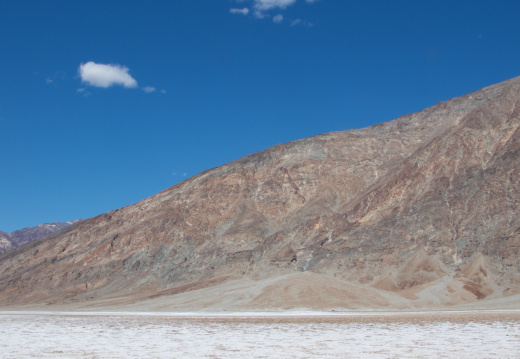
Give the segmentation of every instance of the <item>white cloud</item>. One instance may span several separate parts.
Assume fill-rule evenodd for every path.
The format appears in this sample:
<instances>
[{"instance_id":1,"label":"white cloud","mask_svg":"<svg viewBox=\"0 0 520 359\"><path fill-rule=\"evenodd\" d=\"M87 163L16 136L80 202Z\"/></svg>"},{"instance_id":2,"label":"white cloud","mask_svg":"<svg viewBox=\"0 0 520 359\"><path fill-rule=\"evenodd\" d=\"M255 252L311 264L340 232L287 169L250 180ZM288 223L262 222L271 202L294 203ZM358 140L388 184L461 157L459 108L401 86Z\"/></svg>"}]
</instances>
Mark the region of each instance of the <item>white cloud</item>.
<instances>
[{"instance_id":1,"label":"white cloud","mask_svg":"<svg viewBox=\"0 0 520 359\"><path fill-rule=\"evenodd\" d=\"M141 89L146 93L151 93L156 91L156 88L151 86L146 86Z\"/></svg>"},{"instance_id":2,"label":"white cloud","mask_svg":"<svg viewBox=\"0 0 520 359\"><path fill-rule=\"evenodd\" d=\"M249 14L250 10L247 8L237 9L239 8L231 8L230 11L233 14L240 14L245 15Z\"/></svg>"},{"instance_id":3,"label":"white cloud","mask_svg":"<svg viewBox=\"0 0 520 359\"><path fill-rule=\"evenodd\" d=\"M262 12L258 10L255 10L253 14L255 18L259 19L263 19L264 18L268 16L266 15Z\"/></svg>"},{"instance_id":4,"label":"white cloud","mask_svg":"<svg viewBox=\"0 0 520 359\"><path fill-rule=\"evenodd\" d=\"M295 0L254 0L255 2L254 7L258 10L263 11L270 10L275 8L279 8L284 9L292 5L297 1Z\"/></svg>"},{"instance_id":5,"label":"white cloud","mask_svg":"<svg viewBox=\"0 0 520 359\"><path fill-rule=\"evenodd\" d=\"M281 14L273 15L271 11L282 11L298 2L298 0L234 0L234 2L238 3L251 2L250 6L242 8L231 8L229 13L247 15L252 14L254 18L261 19L268 18L272 18L274 23L282 23L286 18ZM298 25L312 26L313 25L305 20L299 19L291 20L290 17L287 21L293 26ZM312 4L321 0L304 0L305 3Z\"/></svg>"},{"instance_id":6,"label":"white cloud","mask_svg":"<svg viewBox=\"0 0 520 359\"><path fill-rule=\"evenodd\" d=\"M137 82L129 73L129 68L119 65L98 64L91 61L80 65L78 71L82 81L92 86L107 88L114 85L121 85L128 88L132 88L137 87Z\"/></svg>"},{"instance_id":7,"label":"white cloud","mask_svg":"<svg viewBox=\"0 0 520 359\"><path fill-rule=\"evenodd\" d=\"M89 97L91 94L88 90L87 92L85 88L78 88L77 91L78 93L82 93L85 97Z\"/></svg>"},{"instance_id":8,"label":"white cloud","mask_svg":"<svg viewBox=\"0 0 520 359\"><path fill-rule=\"evenodd\" d=\"M168 92L166 90L162 89L160 91L161 94L165 94Z\"/></svg>"},{"instance_id":9,"label":"white cloud","mask_svg":"<svg viewBox=\"0 0 520 359\"><path fill-rule=\"evenodd\" d=\"M306 20L303 20L299 18L298 18L291 21L291 26L297 26L299 25L307 27L313 27L314 25L314 24Z\"/></svg>"}]
</instances>

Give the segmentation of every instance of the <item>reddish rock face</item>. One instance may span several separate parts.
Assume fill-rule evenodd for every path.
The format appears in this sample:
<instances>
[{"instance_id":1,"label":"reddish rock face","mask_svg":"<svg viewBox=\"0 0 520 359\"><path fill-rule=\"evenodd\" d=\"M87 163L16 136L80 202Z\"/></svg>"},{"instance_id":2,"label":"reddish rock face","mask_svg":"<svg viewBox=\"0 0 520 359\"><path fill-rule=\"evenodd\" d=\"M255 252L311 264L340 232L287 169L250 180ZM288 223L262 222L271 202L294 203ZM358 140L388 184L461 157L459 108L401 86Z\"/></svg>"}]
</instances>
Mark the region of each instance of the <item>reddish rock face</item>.
<instances>
[{"instance_id":1,"label":"reddish rock face","mask_svg":"<svg viewBox=\"0 0 520 359\"><path fill-rule=\"evenodd\" d=\"M174 303L176 295L247 278L252 286L269 278L283 277L300 272L313 272L312 279L323 278L318 291L307 290L306 306L325 309L329 304L318 305L326 293L344 283L362 288L368 299L372 290L379 293L378 306L392 305L384 298L388 291L407 300L402 307L455 304L514 294L519 291L520 207L520 77L462 97L443 102L423 111L364 129L324 134L273 147L200 174L143 201L84 221L52 238L23 246L0 257L0 304L5 305L28 304L99 303L113 297L117 306L167 295ZM251 309L262 299L263 307L269 307L269 297L264 290L258 297L251 294ZM346 295L343 302L334 301L334 307L353 307ZM269 287L279 303L279 290ZM367 307L376 302L366 299ZM327 286L327 277L335 282Z\"/></svg>"}]
</instances>

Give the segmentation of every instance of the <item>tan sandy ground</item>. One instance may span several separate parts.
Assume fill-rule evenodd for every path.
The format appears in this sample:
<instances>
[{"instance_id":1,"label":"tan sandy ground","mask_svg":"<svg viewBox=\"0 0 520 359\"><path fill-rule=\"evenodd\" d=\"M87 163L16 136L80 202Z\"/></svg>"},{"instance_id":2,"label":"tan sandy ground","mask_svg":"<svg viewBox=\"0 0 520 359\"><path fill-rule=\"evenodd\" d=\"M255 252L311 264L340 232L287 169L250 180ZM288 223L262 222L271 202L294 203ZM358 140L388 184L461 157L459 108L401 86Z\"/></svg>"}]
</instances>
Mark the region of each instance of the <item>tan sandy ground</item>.
<instances>
[{"instance_id":1,"label":"tan sandy ground","mask_svg":"<svg viewBox=\"0 0 520 359\"><path fill-rule=\"evenodd\" d=\"M520 310L489 311L482 310L480 311L438 311L414 312L410 311L388 312L337 312L333 313L313 312L299 312L293 313L289 312L253 313L249 312L239 313L173 313L169 314L159 313L117 312L108 313L104 312L44 312L22 311L0 311L0 315L21 314L77 315L115 316L140 316L145 315L172 322L230 323L230 324L245 323L257 324L262 323L293 323L297 324L312 323L337 323L341 324L356 323L409 323L421 325L436 322L464 323L477 322L486 323L497 322L520 323Z\"/></svg>"},{"instance_id":2,"label":"tan sandy ground","mask_svg":"<svg viewBox=\"0 0 520 359\"><path fill-rule=\"evenodd\" d=\"M443 311L433 311L431 312L367 312L355 314L350 313L346 313L334 315L323 315L318 313L305 315L260 315L248 316L247 313L240 315L233 315L225 316L211 315L198 317L194 316L190 317L179 317L183 320L225 323L335 323L412 323L416 324L436 322L469 323L467 322L516 322L520 323L520 311L475 311L469 312Z\"/></svg>"},{"instance_id":3,"label":"tan sandy ground","mask_svg":"<svg viewBox=\"0 0 520 359\"><path fill-rule=\"evenodd\" d=\"M265 312L298 311L351 312L368 311L447 311L462 310L466 311L485 310L520 310L520 294L503 297L491 297L481 300L469 297L470 293L463 290L460 283L443 279L427 286L396 292L350 282L324 275L308 272L303 273L299 272L258 280L247 278L225 281L198 289L181 292L171 290L159 292L138 290L113 297L107 297L99 293L86 299L68 303L19 305L1 308L0 310L88 311L93 312L105 311L130 312Z\"/></svg>"}]
</instances>

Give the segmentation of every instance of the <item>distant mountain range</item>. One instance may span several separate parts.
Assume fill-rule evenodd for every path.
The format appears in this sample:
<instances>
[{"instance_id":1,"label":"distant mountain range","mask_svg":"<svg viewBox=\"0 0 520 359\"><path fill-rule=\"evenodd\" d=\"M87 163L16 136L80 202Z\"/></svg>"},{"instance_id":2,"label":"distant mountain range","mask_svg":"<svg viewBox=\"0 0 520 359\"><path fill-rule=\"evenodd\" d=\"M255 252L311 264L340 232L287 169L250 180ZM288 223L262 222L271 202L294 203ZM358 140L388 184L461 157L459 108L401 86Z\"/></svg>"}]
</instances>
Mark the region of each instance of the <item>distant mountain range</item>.
<instances>
[{"instance_id":1,"label":"distant mountain range","mask_svg":"<svg viewBox=\"0 0 520 359\"><path fill-rule=\"evenodd\" d=\"M9 251L22 245L36 240L44 238L57 233L77 222L81 221L81 219L67 222L58 222L41 224L34 227L29 227L18 230L11 233L0 231L0 254Z\"/></svg>"}]
</instances>

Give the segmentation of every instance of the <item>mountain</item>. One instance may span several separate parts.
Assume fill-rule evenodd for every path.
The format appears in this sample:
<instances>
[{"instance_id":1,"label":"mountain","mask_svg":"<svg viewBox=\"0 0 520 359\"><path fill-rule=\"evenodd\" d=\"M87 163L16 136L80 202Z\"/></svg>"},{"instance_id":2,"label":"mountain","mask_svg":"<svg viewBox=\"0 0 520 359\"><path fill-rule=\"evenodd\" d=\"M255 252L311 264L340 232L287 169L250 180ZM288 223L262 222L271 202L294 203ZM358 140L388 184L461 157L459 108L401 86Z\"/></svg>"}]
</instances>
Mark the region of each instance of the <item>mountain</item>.
<instances>
[{"instance_id":1,"label":"mountain","mask_svg":"<svg viewBox=\"0 0 520 359\"><path fill-rule=\"evenodd\" d=\"M14 247L10 240L10 234L2 231L0 231L0 253L3 253L14 248Z\"/></svg>"},{"instance_id":2,"label":"mountain","mask_svg":"<svg viewBox=\"0 0 520 359\"><path fill-rule=\"evenodd\" d=\"M467 305L482 307L518 307L520 300L520 117L520 78L516 78L391 121L363 129L324 134L272 147L202 173L140 202L81 222L43 241L35 241L2 255L0 259L0 304L4 307L39 307L76 309L195 310L260 310L300 308L321 309L428 308Z\"/></svg>"},{"instance_id":3,"label":"mountain","mask_svg":"<svg viewBox=\"0 0 520 359\"><path fill-rule=\"evenodd\" d=\"M33 227L29 227L18 230L11 233L8 233L0 231L0 253L3 253L27 243L47 237L58 232L81 220L74 220L76 221L47 223Z\"/></svg>"}]
</instances>

